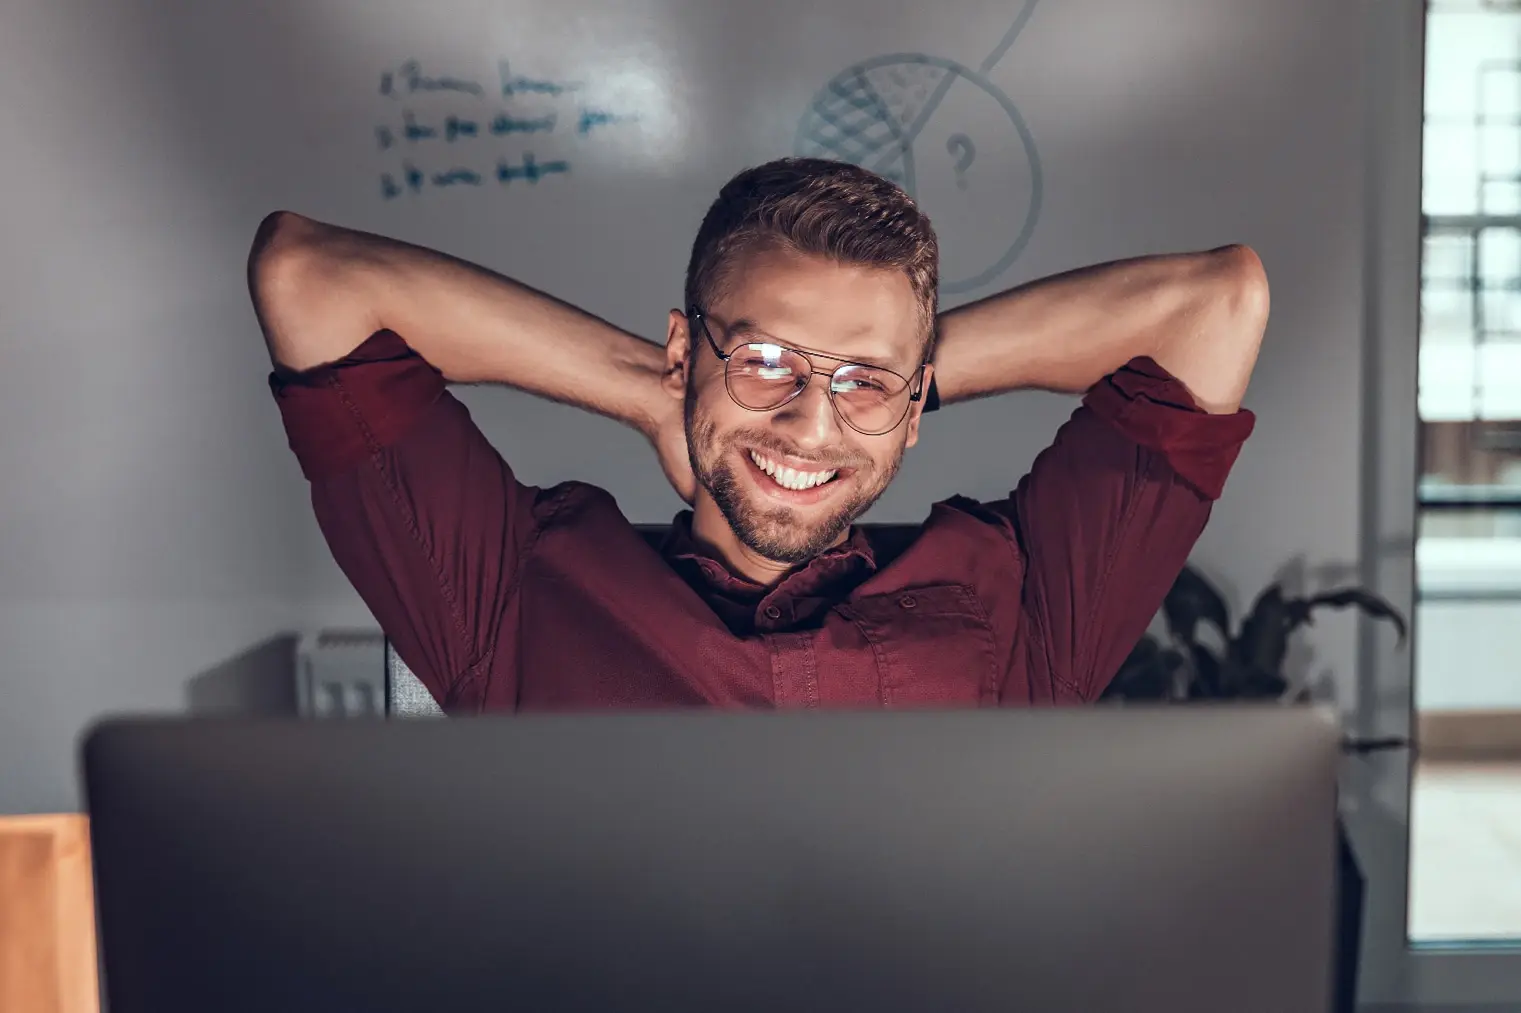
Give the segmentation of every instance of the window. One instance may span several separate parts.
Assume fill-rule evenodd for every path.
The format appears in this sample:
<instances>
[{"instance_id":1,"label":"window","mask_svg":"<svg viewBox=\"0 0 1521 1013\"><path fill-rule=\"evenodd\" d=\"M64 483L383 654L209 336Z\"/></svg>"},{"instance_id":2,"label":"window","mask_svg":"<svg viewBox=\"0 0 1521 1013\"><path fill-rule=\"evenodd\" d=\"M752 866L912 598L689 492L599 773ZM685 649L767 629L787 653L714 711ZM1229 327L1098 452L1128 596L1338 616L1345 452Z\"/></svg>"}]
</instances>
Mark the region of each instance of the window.
<instances>
[{"instance_id":1,"label":"window","mask_svg":"<svg viewBox=\"0 0 1521 1013\"><path fill-rule=\"evenodd\" d=\"M1420 754L1413 771L1410 817L1408 932L1412 944L1521 941L1521 4L1467 0L1430 0L1426 11L1418 384L1419 460L1416 529L1416 654L1413 673Z\"/></svg>"}]
</instances>

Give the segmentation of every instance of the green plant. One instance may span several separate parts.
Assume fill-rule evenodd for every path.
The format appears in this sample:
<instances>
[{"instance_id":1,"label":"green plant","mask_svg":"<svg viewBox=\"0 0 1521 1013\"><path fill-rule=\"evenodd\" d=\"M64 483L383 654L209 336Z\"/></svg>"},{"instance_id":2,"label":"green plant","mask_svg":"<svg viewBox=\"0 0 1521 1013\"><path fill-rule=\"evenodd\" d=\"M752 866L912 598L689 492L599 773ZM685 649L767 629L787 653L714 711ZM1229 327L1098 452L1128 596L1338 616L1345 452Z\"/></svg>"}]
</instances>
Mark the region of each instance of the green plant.
<instances>
[{"instance_id":1,"label":"green plant","mask_svg":"<svg viewBox=\"0 0 1521 1013\"><path fill-rule=\"evenodd\" d=\"M1138 700L1286 699L1295 703L1309 698L1309 687L1292 687L1282 669L1292 634L1301 626L1312 624L1316 609L1355 607L1373 617L1393 623L1403 644L1407 631L1405 619L1384 598L1362 588L1346 587L1302 598L1287 598L1280 583L1264 589L1234 635L1222 594L1195 569L1185 565L1161 606L1168 634L1165 641L1148 634L1137 643L1106 692L1104 698ZM1200 639L1200 634L1211 628L1218 634L1218 648Z\"/></svg>"}]
</instances>

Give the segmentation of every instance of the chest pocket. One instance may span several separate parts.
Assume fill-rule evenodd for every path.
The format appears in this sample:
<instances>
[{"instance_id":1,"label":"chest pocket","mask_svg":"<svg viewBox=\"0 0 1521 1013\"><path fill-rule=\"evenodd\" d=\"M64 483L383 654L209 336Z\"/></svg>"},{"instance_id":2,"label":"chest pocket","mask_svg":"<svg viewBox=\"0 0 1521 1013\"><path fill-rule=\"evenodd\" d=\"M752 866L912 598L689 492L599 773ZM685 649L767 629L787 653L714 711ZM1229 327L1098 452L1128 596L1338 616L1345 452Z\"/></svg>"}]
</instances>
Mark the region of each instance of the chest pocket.
<instances>
[{"instance_id":1,"label":"chest pocket","mask_svg":"<svg viewBox=\"0 0 1521 1013\"><path fill-rule=\"evenodd\" d=\"M977 706L996 702L1002 666L998 664L995 639L989 620L973 590L965 585L934 585L907 589L887 594L863 596L837 607L840 614L852 622L874 651L879 677L882 703L887 707L944 706Z\"/></svg>"}]
</instances>

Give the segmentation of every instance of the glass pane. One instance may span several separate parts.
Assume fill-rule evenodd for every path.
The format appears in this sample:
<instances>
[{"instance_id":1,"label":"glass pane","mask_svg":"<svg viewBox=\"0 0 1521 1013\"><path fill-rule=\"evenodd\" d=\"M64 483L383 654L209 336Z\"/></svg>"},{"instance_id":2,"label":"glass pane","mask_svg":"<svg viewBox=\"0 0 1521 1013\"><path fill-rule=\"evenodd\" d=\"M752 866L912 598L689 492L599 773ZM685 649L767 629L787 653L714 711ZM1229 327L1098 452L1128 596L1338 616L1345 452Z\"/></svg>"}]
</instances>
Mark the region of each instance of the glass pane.
<instances>
[{"instance_id":1,"label":"glass pane","mask_svg":"<svg viewBox=\"0 0 1521 1013\"><path fill-rule=\"evenodd\" d=\"M1486 180L1482 186L1480 198L1480 209L1485 215L1513 215L1521 213L1521 180Z\"/></svg>"},{"instance_id":2,"label":"glass pane","mask_svg":"<svg viewBox=\"0 0 1521 1013\"><path fill-rule=\"evenodd\" d=\"M1499 66L1482 75L1478 102L1487 117L1501 117L1513 120L1521 116L1521 83L1517 79L1521 76L1514 67Z\"/></svg>"},{"instance_id":3,"label":"glass pane","mask_svg":"<svg viewBox=\"0 0 1521 1013\"><path fill-rule=\"evenodd\" d=\"M1477 209L1478 154L1475 127L1470 117L1454 122L1428 122L1425 127L1423 165L1423 203L1426 214L1449 215L1473 214Z\"/></svg>"},{"instance_id":4,"label":"glass pane","mask_svg":"<svg viewBox=\"0 0 1521 1013\"><path fill-rule=\"evenodd\" d=\"M1421 309L1424 326L1430 331L1428 340L1440 340L1446 336L1456 335L1458 341L1462 342L1465 336L1472 333L1474 300L1471 292L1465 288L1424 286L1421 295Z\"/></svg>"},{"instance_id":5,"label":"glass pane","mask_svg":"<svg viewBox=\"0 0 1521 1013\"><path fill-rule=\"evenodd\" d=\"M1480 147L1480 168L1486 177L1500 176L1515 178L1521 165L1518 161L1518 140L1514 123L1497 123L1487 118L1477 134Z\"/></svg>"},{"instance_id":6,"label":"glass pane","mask_svg":"<svg viewBox=\"0 0 1521 1013\"><path fill-rule=\"evenodd\" d=\"M1482 229L1478 236L1479 274L1486 286L1495 287L1514 285L1521 276L1521 229L1492 227Z\"/></svg>"},{"instance_id":7,"label":"glass pane","mask_svg":"<svg viewBox=\"0 0 1521 1013\"><path fill-rule=\"evenodd\" d=\"M1521 328L1521 293L1513 288L1484 288L1481 297L1482 335L1486 341L1507 337L1515 338Z\"/></svg>"},{"instance_id":8,"label":"glass pane","mask_svg":"<svg viewBox=\"0 0 1521 1013\"><path fill-rule=\"evenodd\" d=\"M1521 940L1521 533L1521 232L1514 217L1521 211L1521 14L1517 5L1475 0L1434 0L1428 7L1423 203L1426 227L1422 258L1420 355L1421 475L1416 553L1415 707L1419 744L1411 795L1409 934L1413 944Z\"/></svg>"},{"instance_id":9,"label":"glass pane","mask_svg":"<svg viewBox=\"0 0 1521 1013\"><path fill-rule=\"evenodd\" d=\"M1445 287L1453 283L1465 287L1474 270L1474 241L1467 232L1444 232L1429 230L1423 241L1423 288L1438 283Z\"/></svg>"}]
</instances>

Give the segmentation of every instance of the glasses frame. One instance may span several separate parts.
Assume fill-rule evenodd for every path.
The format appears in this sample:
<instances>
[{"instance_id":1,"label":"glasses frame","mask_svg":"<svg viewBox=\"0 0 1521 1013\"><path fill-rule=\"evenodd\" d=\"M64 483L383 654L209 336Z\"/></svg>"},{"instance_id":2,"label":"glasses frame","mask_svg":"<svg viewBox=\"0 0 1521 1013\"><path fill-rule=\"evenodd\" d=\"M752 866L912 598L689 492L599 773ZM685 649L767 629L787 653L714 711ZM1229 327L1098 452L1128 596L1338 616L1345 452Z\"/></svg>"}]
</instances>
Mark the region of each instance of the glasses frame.
<instances>
[{"instance_id":1,"label":"glasses frame","mask_svg":"<svg viewBox=\"0 0 1521 1013\"><path fill-rule=\"evenodd\" d=\"M734 395L730 385L729 363L734 353L726 353L719 347L708 326L706 314L699 307L690 307L687 314L689 322L700 328L708 345L724 367L724 383L726 392L734 403L745 410L759 413L776 411L797 398L811 383L814 375L821 372L814 363L815 358L829 359L841 364L829 372L828 395L832 409L841 422L858 433L869 436L887 435L897 429L907 418L913 404L922 400L924 393L924 371L929 362L923 362L913 371L919 387L915 390L915 380L882 366L847 359L822 353L810 352L773 342L765 342L800 356L809 364L809 373L804 382L777 404L768 408L754 408L743 403ZM910 394L901 413L890 427L877 431L865 430L851 421L837 403L833 380L844 369L852 366L881 370L902 380Z\"/></svg>"}]
</instances>

